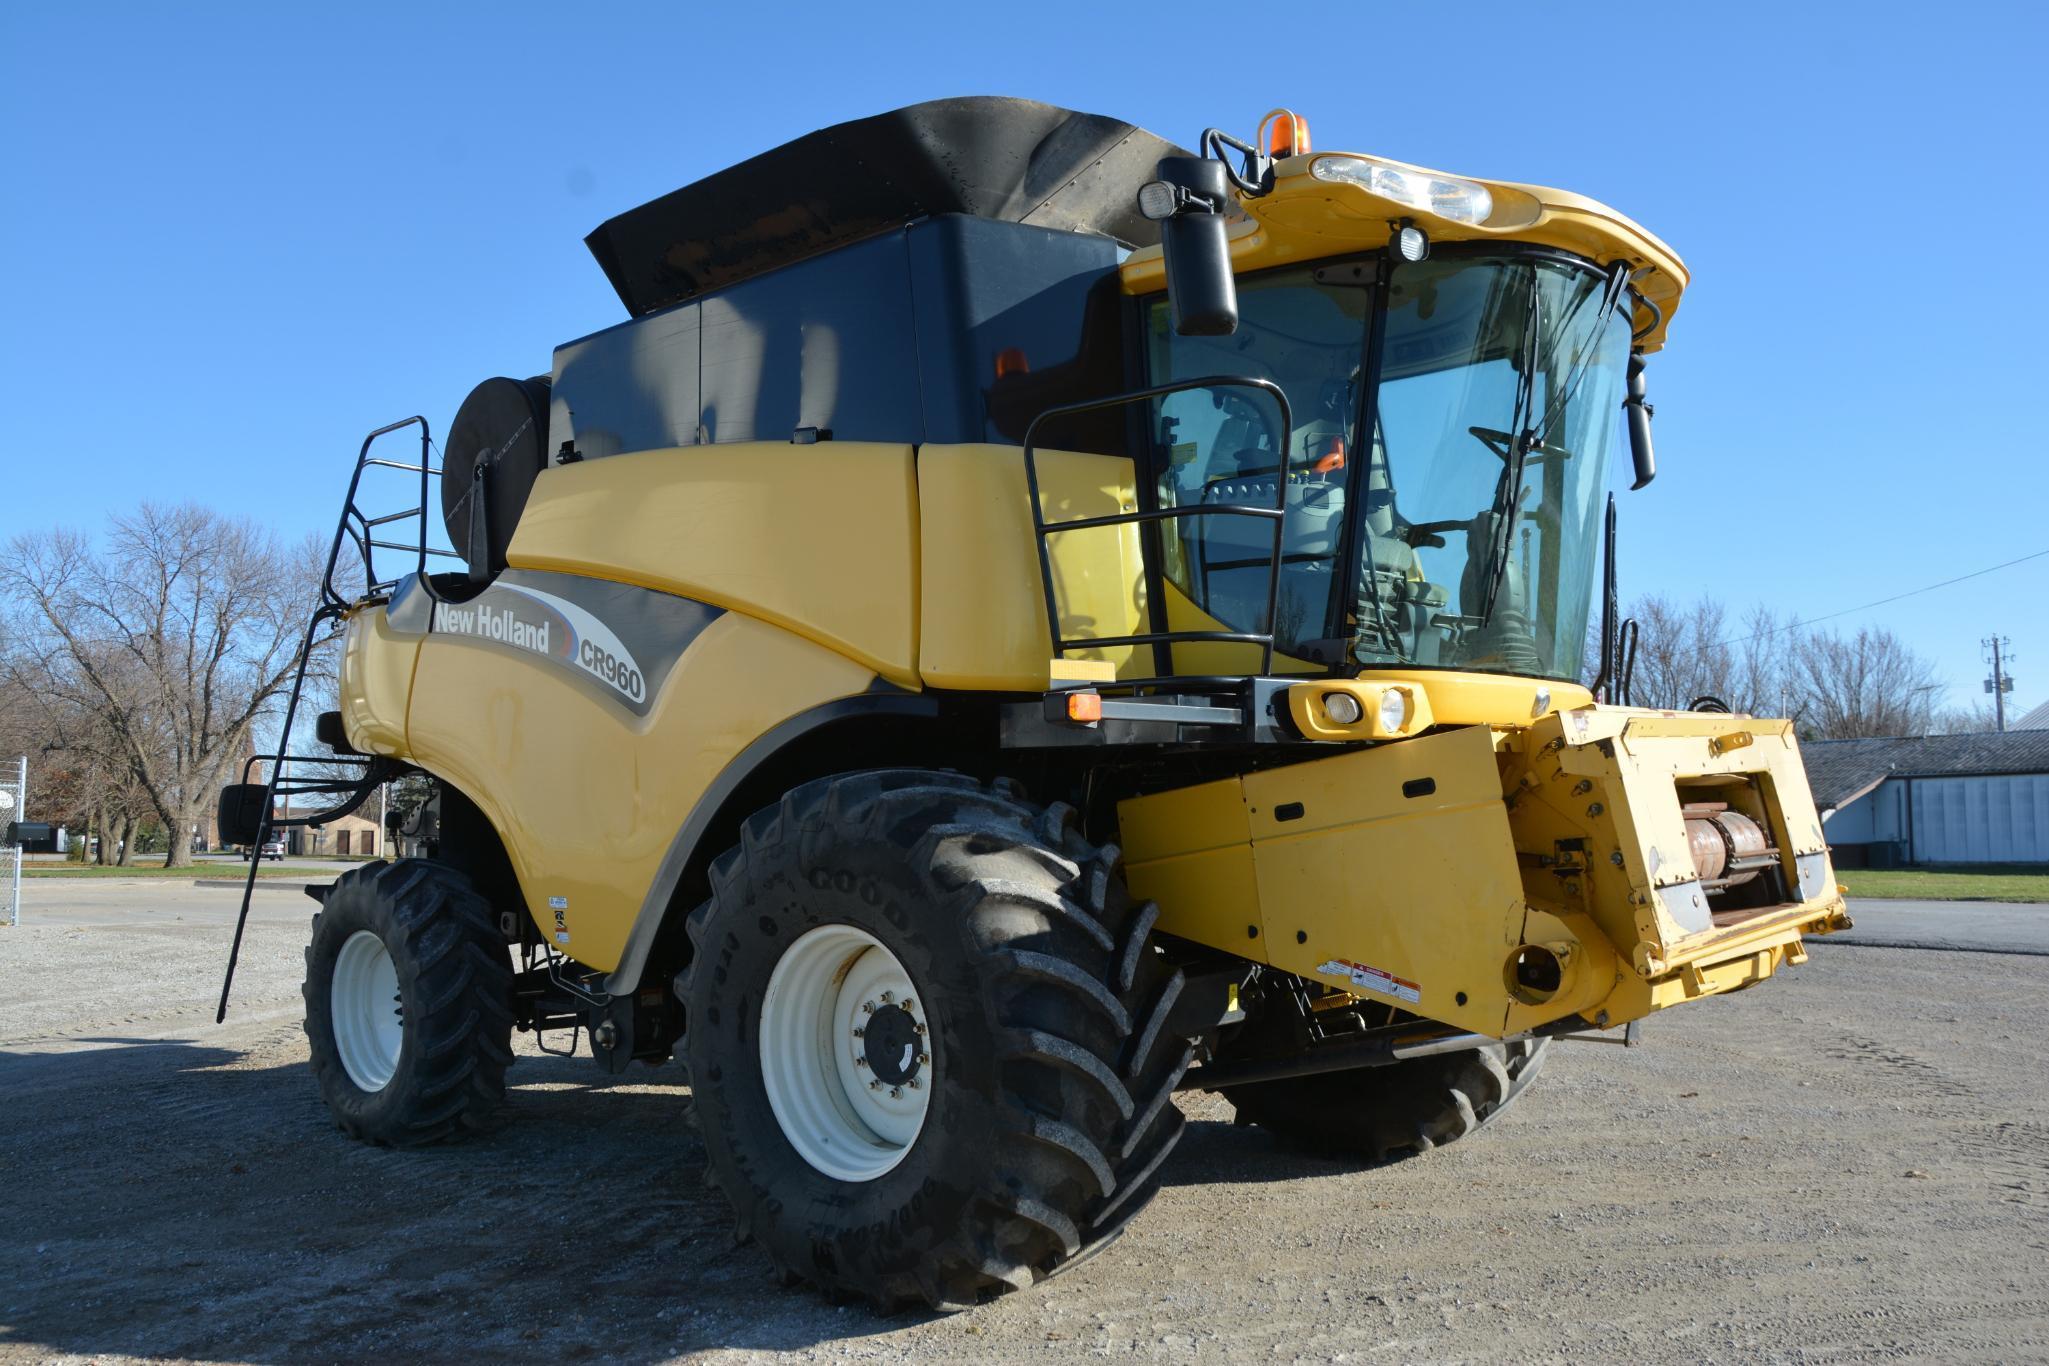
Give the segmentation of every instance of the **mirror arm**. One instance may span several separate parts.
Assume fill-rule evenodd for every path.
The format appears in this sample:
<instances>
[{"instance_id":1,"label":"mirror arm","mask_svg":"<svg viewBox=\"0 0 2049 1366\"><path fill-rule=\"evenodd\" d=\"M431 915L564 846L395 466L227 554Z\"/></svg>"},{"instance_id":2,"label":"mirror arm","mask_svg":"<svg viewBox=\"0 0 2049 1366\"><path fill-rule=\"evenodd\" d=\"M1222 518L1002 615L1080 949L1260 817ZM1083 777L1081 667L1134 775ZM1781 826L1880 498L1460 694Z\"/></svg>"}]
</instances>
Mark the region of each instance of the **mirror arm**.
<instances>
[{"instance_id":1,"label":"mirror arm","mask_svg":"<svg viewBox=\"0 0 2049 1366\"><path fill-rule=\"evenodd\" d=\"M1632 352L1628 363L1626 396L1623 405L1627 416L1629 439L1635 475L1631 490L1642 489L1655 478L1656 466L1652 443L1651 420L1655 410L1646 400L1646 386L1644 378L1645 361L1641 352Z\"/></svg>"}]
</instances>

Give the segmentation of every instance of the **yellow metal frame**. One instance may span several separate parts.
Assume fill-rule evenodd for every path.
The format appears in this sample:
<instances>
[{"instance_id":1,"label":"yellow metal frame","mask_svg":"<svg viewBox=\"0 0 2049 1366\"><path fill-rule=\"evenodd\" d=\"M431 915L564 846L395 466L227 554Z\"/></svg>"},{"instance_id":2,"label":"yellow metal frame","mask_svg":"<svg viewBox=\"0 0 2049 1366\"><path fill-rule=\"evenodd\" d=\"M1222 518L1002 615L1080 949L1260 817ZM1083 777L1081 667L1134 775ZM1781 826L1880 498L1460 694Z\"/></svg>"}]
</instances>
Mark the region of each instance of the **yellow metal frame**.
<instances>
[{"instance_id":1,"label":"yellow metal frame","mask_svg":"<svg viewBox=\"0 0 2049 1366\"><path fill-rule=\"evenodd\" d=\"M1502 1037L1577 1015L1602 1025L1620 1024L1681 1001L1745 987L1804 957L1800 937L1848 925L1788 723L1722 715L1657 713L1583 705L1515 727L1473 725L1121 802L1118 814L1132 890L1161 904L1160 930L1463 1029ZM1800 860L1822 860L1815 894L1717 927L1701 907L1702 928L1687 930L1663 900L1697 885L1681 809L1681 787L1726 793L1753 807L1772 832L1789 888L1800 886ZM1532 989L1517 971L1533 950L1555 970L1556 984Z\"/></svg>"}]
</instances>

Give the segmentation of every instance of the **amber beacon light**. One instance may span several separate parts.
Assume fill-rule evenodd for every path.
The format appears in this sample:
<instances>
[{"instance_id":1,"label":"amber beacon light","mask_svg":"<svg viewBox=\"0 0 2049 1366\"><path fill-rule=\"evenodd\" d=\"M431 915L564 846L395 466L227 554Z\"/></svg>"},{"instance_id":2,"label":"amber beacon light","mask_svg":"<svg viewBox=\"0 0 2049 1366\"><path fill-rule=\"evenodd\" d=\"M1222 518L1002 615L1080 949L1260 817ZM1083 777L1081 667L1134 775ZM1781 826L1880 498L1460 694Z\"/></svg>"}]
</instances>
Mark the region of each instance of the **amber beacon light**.
<instances>
[{"instance_id":1,"label":"amber beacon light","mask_svg":"<svg viewBox=\"0 0 2049 1366\"><path fill-rule=\"evenodd\" d=\"M1261 120L1261 129L1265 132L1264 144L1269 154L1275 157L1285 157L1305 154L1311 150L1309 126L1306 119L1287 109L1275 109Z\"/></svg>"}]
</instances>

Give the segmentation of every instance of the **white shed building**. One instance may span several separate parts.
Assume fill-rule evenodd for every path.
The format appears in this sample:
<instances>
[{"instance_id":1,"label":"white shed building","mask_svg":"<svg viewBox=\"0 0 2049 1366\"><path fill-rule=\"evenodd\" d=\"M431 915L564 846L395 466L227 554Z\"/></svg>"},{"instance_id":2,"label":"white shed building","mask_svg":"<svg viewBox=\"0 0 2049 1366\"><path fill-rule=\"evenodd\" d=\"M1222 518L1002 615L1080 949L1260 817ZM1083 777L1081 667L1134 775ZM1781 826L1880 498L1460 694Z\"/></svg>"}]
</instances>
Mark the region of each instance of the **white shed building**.
<instances>
[{"instance_id":1,"label":"white shed building","mask_svg":"<svg viewBox=\"0 0 2049 1366\"><path fill-rule=\"evenodd\" d=\"M1827 837L1841 866L1932 864L2049 863L2049 729L2006 733L1804 742L1802 750Z\"/></svg>"}]
</instances>

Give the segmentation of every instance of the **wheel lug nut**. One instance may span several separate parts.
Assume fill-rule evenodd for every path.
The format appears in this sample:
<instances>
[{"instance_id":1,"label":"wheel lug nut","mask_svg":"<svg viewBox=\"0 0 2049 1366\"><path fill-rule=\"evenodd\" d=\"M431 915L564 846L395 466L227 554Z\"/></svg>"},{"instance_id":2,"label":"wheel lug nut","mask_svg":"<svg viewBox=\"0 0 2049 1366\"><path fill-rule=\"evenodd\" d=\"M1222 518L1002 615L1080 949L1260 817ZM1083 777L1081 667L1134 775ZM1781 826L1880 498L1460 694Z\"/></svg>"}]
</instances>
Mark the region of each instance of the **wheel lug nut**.
<instances>
[{"instance_id":1,"label":"wheel lug nut","mask_svg":"<svg viewBox=\"0 0 2049 1366\"><path fill-rule=\"evenodd\" d=\"M907 1012L915 1012L916 1008L916 1001L913 999L906 999L902 1004L902 1009Z\"/></svg>"},{"instance_id":2,"label":"wheel lug nut","mask_svg":"<svg viewBox=\"0 0 2049 1366\"><path fill-rule=\"evenodd\" d=\"M863 1013L870 1014L874 1013L876 1006L874 1002L870 1001L862 1003L862 1009Z\"/></svg>"},{"instance_id":3,"label":"wheel lug nut","mask_svg":"<svg viewBox=\"0 0 2049 1366\"><path fill-rule=\"evenodd\" d=\"M872 1080L869 1084L869 1089L874 1090L880 1090L883 1084L880 1080Z\"/></svg>"},{"instance_id":4,"label":"wheel lug nut","mask_svg":"<svg viewBox=\"0 0 2049 1366\"><path fill-rule=\"evenodd\" d=\"M921 1022L913 1024L914 1033L921 1036L927 1033L927 1027Z\"/></svg>"},{"instance_id":5,"label":"wheel lug nut","mask_svg":"<svg viewBox=\"0 0 2049 1366\"><path fill-rule=\"evenodd\" d=\"M916 1078L912 1078L907 1081L908 1088L914 1090L921 1089L922 1085L921 1081Z\"/></svg>"},{"instance_id":6,"label":"wheel lug nut","mask_svg":"<svg viewBox=\"0 0 2049 1366\"><path fill-rule=\"evenodd\" d=\"M855 1057L855 1066L858 1068L865 1068L869 1065L865 1057Z\"/></svg>"},{"instance_id":7,"label":"wheel lug nut","mask_svg":"<svg viewBox=\"0 0 2049 1366\"><path fill-rule=\"evenodd\" d=\"M890 1087L890 1095L892 1099L901 1098L902 1092L901 1087Z\"/></svg>"},{"instance_id":8,"label":"wheel lug nut","mask_svg":"<svg viewBox=\"0 0 2049 1366\"><path fill-rule=\"evenodd\" d=\"M922 1065L930 1065L930 1055L927 1053L921 1053L917 1055L917 1062Z\"/></svg>"},{"instance_id":9,"label":"wheel lug nut","mask_svg":"<svg viewBox=\"0 0 2049 1366\"><path fill-rule=\"evenodd\" d=\"M858 1026L853 1028L852 1035L855 1038L863 1038L865 1035L865 1030Z\"/></svg>"},{"instance_id":10,"label":"wheel lug nut","mask_svg":"<svg viewBox=\"0 0 2049 1366\"><path fill-rule=\"evenodd\" d=\"M884 1003L889 1003L894 1000L893 991L886 990L881 993L880 999Z\"/></svg>"}]
</instances>

